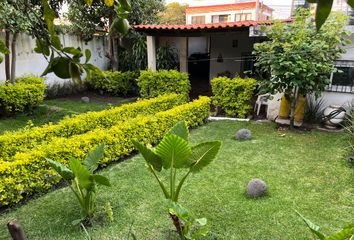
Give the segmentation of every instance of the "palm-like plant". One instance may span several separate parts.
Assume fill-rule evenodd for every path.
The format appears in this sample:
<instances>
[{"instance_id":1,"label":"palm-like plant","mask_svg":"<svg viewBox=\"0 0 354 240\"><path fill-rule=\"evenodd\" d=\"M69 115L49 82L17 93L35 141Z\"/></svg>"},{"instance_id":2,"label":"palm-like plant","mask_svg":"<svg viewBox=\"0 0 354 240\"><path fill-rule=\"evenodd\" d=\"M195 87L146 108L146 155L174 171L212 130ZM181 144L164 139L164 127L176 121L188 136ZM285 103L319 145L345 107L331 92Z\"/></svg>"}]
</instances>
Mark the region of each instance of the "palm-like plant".
<instances>
[{"instance_id":1,"label":"palm-like plant","mask_svg":"<svg viewBox=\"0 0 354 240\"><path fill-rule=\"evenodd\" d=\"M144 158L150 171L154 176L158 182L164 194L165 198L171 201L171 208L169 208L169 214L182 240L188 238L190 227L189 228L190 222L184 222L188 219L193 219L193 222L204 223L199 225L203 226L205 222L198 219L191 218L186 216L186 210L178 204L179 195L183 185L190 174L199 172L214 160L221 146L221 141L214 141L201 143L195 146L190 146L188 142L189 133L185 122L179 122L167 133L155 149L150 148L138 142L134 141L133 142L136 148L140 151ZM169 171L168 183L164 183L159 177L157 173L162 171L162 169ZM182 220L181 216L185 216Z\"/></svg>"}]
</instances>

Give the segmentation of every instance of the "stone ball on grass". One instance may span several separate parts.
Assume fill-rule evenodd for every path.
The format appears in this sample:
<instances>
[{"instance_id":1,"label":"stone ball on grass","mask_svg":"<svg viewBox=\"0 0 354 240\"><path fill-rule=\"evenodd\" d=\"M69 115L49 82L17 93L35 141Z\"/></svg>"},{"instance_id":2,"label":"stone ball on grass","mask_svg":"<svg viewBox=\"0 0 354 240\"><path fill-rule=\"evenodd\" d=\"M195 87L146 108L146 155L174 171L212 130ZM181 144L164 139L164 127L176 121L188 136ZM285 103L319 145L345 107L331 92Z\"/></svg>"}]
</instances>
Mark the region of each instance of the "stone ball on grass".
<instances>
[{"instance_id":1,"label":"stone ball on grass","mask_svg":"<svg viewBox=\"0 0 354 240\"><path fill-rule=\"evenodd\" d=\"M267 186L265 182L263 180L259 179L253 179L248 183L247 188L247 195L252 198L256 198L264 196L267 194Z\"/></svg>"},{"instance_id":2,"label":"stone ball on grass","mask_svg":"<svg viewBox=\"0 0 354 240\"><path fill-rule=\"evenodd\" d=\"M90 98L85 96L86 97L82 97L81 100L83 103L89 103L90 102Z\"/></svg>"},{"instance_id":3,"label":"stone ball on grass","mask_svg":"<svg viewBox=\"0 0 354 240\"><path fill-rule=\"evenodd\" d=\"M237 131L236 134L236 139L240 141L249 140L252 138L252 134L250 130L248 129L241 129Z\"/></svg>"}]
</instances>

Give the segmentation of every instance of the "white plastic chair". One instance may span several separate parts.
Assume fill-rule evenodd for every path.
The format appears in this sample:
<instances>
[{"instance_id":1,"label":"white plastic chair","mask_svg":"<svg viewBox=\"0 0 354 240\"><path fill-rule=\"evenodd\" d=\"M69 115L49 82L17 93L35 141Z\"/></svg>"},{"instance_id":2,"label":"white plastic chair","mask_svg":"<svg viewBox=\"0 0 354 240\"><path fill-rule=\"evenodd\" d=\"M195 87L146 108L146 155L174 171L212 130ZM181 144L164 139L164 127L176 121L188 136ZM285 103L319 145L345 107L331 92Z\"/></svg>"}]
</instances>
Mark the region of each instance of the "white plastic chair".
<instances>
[{"instance_id":1,"label":"white plastic chair","mask_svg":"<svg viewBox=\"0 0 354 240\"><path fill-rule=\"evenodd\" d=\"M267 94L258 95L258 96L257 100L255 104L254 110L255 112L257 108L257 116L259 115L260 111L262 105L264 105L268 106L268 101L271 94L267 93Z\"/></svg>"}]
</instances>

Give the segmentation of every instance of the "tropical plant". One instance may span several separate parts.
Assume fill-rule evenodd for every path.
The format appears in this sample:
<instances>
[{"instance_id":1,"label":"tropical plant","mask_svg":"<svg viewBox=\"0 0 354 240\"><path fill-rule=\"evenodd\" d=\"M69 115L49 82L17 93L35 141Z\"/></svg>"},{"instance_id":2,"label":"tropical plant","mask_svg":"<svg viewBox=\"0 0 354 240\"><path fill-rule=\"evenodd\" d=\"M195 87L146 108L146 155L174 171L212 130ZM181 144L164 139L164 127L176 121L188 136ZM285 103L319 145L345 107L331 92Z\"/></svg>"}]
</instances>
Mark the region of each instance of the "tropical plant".
<instances>
[{"instance_id":1,"label":"tropical plant","mask_svg":"<svg viewBox=\"0 0 354 240\"><path fill-rule=\"evenodd\" d=\"M318 99L314 99L314 97L310 96L308 96L307 99L307 103L304 114L304 122L308 123L317 124L321 123L323 118L323 113L325 106L325 102L323 98Z\"/></svg>"},{"instance_id":2,"label":"tropical plant","mask_svg":"<svg viewBox=\"0 0 354 240\"><path fill-rule=\"evenodd\" d=\"M350 224L339 231L335 233L330 235L331 236L326 236L325 234L320 231L320 227L315 224L296 211L296 212L305 223L310 230L312 234L316 237L321 240L353 240L354 238L354 224Z\"/></svg>"},{"instance_id":3,"label":"tropical plant","mask_svg":"<svg viewBox=\"0 0 354 240\"><path fill-rule=\"evenodd\" d=\"M92 217L94 216L96 209L96 189L97 185L111 186L109 179L102 175L96 174L93 172L98 168L99 160L103 157L104 153L104 145L102 144L95 149L89 153L83 163L80 162L80 160L72 158L69 162L70 168L67 167L59 162L48 159L47 160L49 164L63 179L67 183L77 199L80 205L81 209L81 218L74 221L73 222L74 225L81 223L87 224L91 224Z\"/></svg>"},{"instance_id":4,"label":"tropical plant","mask_svg":"<svg viewBox=\"0 0 354 240\"><path fill-rule=\"evenodd\" d=\"M204 142L194 146L190 146L188 142L189 133L185 122L181 121L176 124L164 137L154 150L136 141L133 141L134 145L142 154L147 164L149 171L153 174L162 190L165 197L169 202L170 206L168 212L177 232L181 239L194 239L198 236L206 235L206 219L196 219L184 208L178 202L180 192L187 178L190 174L197 173L212 162L215 158L221 146L221 141ZM157 173L164 169L169 171L168 183L164 183ZM193 232L191 225L196 222L200 228Z\"/></svg>"},{"instance_id":5,"label":"tropical plant","mask_svg":"<svg viewBox=\"0 0 354 240\"><path fill-rule=\"evenodd\" d=\"M174 47L168 44L164 44L157 49L156 54L157 69L162 70L169 70L173 69L177 70L179 66L178 65L179 63L177 59L178 59L178 56Z\"/></svg>"},{"instance_id":6,"label":"tropical plant","mask_svg":"<svg viewBox=\"0 0 354 240\"><path fill-rule=\"evenodd\" d=\"M347 17L341 14L333 14L328 22L317 32L311 17L310 11L305 9L299 9L296 15L293 23L289 24L279 21L275 21L273 25L266 28L267 37L271 40L255 44L254 49L255 49L256 61L255 65L264 73L268 73L271 78L261 85L265 86L269 92L284 92L291 103L290 126L294 126L295 105L299 95L305 95L313 93L317 96L323 91L328 84L330 74L336 70L333 64L345 51L345 45L351 41L347 37L349 33L343 28L347 22Z\"/></svg>"}]
</instances>

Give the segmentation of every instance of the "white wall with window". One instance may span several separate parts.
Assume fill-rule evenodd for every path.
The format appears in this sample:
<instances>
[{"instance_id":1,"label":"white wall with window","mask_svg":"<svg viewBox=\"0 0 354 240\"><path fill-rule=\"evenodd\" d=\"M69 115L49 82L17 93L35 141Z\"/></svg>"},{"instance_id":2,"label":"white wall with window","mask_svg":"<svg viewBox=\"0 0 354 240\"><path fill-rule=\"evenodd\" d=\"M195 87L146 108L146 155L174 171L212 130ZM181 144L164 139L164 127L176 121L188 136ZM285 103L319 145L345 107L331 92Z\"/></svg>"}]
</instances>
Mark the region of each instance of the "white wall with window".
<instances>
[{"instance_id":1,"label":"white wall with window","mask_svg":"<svg viewBox=\"0 0 354 240\"><path fill-rule=\"evenodd\" d=\"M204 13L192 14L186 14L186 23L189 24L202 24L228 22L233 22L251 20L255 20L256 18L256 10L254 9L248 9L246 10L237 10L231 11L213 12ZM263 11L261 19L270 19L272 14L270 13L272 12Z\"/></svg>"}]
</instances>

